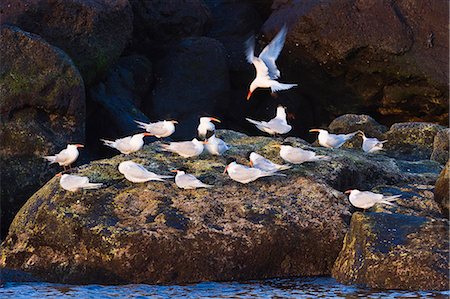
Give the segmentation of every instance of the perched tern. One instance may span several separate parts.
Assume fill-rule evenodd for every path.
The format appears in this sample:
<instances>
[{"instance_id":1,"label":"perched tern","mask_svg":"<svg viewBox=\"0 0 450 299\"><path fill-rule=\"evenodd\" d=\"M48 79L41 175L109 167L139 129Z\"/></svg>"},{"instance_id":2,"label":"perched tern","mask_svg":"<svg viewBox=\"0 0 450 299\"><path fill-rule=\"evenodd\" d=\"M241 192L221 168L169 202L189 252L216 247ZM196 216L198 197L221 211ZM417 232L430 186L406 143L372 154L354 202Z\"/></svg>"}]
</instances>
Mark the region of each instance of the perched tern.
<instances>
[{"instance_id":1,"label":"perched tern","mask_svg":"<svg viewBox=\"0 0 450 299\"><path fill-rule=\"evenodd\" d=\"M236 163L234 160L230 160L225 169L224 174L227 172L231 179L238 182L245 184L257 180L258 178L270 176L284 176L286 175L273 172L269 172L256 168L250 167Z\"/></svg>"},{"instance_id":2,"label":"perched tern","mask_svg":"<svg viewBox=\"0 0 450 299\"><path fill-rule=\"evenodd\" d=\"M90 183L88 177L80 176L76 175L62 174L60 173L56 175L61 177L60 178L60 186L64 189L68 191L74 192L79 190L82 189L97 189L99 188L104 184L100 183Z\"/></svg>"},{"instance_id":3,"label":"perched tern","mask_svg":"<svg viewBox=\"0 0 450 299\"><path fill-rule=\"evenodd\" d=\"M292 167L289 165L282 165L274 163L255 152L252 152L249 154L250 166L268 172L275 172L288 169Z\"/></svg>"},{"instance_id":4,"label":"perched tern","mask_svg":"<svg viewBox=\"0 0 450 299\"><path fill-rule=\"evenodd\" d=\"M123 174L127 180L136 183L141 183L149 181L163 181L168 178L172 178L174 176L169 176L159 175L149 171L142 165L129 160L130 161L125 161L120 163L118 167L119 172Z\"/></svg>"},{"instance_id":5,"label":"perched tern","mask_svg":"<svg viewBox=\"0 0 450 299\"><path fill-rule=\"evenodd\" d=\"M190 174L186 174L184 170L171 170L172 172L176 172L175 181L176 185L180 188L185 189L207 188L210 188L214 186L210 185L209 185L202 182L193 175Z\"/></svg>"},{"instance_id":6,"label":"perched tern","mask_svg":"<svg viewBox=\"0 0 450 299\"><path fill-rule=\"evenodd\" d=\"M70 169L72 163L74 163L77 159L79 155L79 153L78 148L82 148L85 146L81 144L68 144L66 148L58 153L58 154L51 156L44 156L44 160L45 159L51 163L49 164L58 163L61 167L62 165L65 171L67 165Z\"/></svg>"},{"instance_id":7,"label":"perched tern","mask_svg":"<svg viewBox=\"0 0 450 299\"><path fill-rule=\"evenodd\" d=\"M351 204L357 208L368 209L378 203L381 203L389 205L394 205L390 202L400 199L401 195L387 196L382 195L384 194L379 194L368 191L361 191L354 189L345 191L345 194L349 194L349 200Z\"/></svg>"},{"instance_id":8,"label":"perched tern","mask_svg":"<svg viewBox=\"0 0 450 299\"><path fill-rule=\"evenodd\" d=\"M158 138L163 138L168 137L174 133L175 131L175 124L178 124L178 122L173 120L169 121L166 120L153 123L146 123L138 121L134 120L138 125L138 127L144 129L149 133L154 136Z\"/></svg>"},{"instance_id":9,"label":"perched tern","mask_svg":"<svg viewBox=\"0 0 450 299\"><path fill-rule=\"evenodd\" d=\"M329 156L320 155L316 155L316 153L312 151L304 150L297 147L293 147L291 143L286 142L281 145L273 145L272 147L280 148L280 157L287 162L294 164L301 164L307 162L321 161L322 160L327 161L331 159Z\"/></svg>"},{"instance_id":10,"label":"perched tern","mask_svg":"<svg viewBox=\"0 0 450 299\"><path fill-rule=\"evenodd\" d=\"M162 144L161 146L162 150L172 152L177 154L185 158L193 157L198 156L203 152L205 142L201 142L195 138L191 140L193 141L172 142L168 144Z\"/></svg>"},{"instance_id":11,"label":"perched tern","mask_svg":"<svg viewBox=\"0 0 450 299\"><path fill-rule=\"evenodd\" d=\"M275 63L283 47L287 32L287 27L285 25L273 39L263 50L257 58L254 54L254 37L252 36L246 43L247 50L246 51L246 57L248 62L254 65L256 72L256 78L251 82L246 100L249 100L253 92L257 88L270 88L272 93L282 90L286 90L298 85L296 84L289 84L279 83L276 79L280 78L280 72Z\"/></svg>"},{"instance_id":12,"label":"perched tern","mask_svg":"<svg viewBox=\"0 0 450 299\"><path fill-rule=\"evenodd\" d=\"M292 128L287 122L286 117L286 108L282 106L277 106L276 117L267 122L263 121L257 121L247 118L246 120L255 125L258 129L271 135L281 134L285 134L289 132Z\"/></svg>"},{"instance_id":13,"label":"perched tern","mask_svg":"<svg viewBox=\"0 0 450 299\"><path fill-rule=\"evenodd\" d=\"M201 117L200 120L198 128L197 127L198 133L198 137L203 140L205 139L208 133L209 132L215 133L215 125L211 122L216 122L220 123L221 122L219 119L211 117Z\"/></svg>"},{"instance_id":14,"label":"perched tern","mask_svg":"<svg viewBox=\"0 0 450 299\"><path fill-rule=\"evenodd\" d=\"M311 132L319 132L318 139L320 145L327 148L337 148L341 147L344 143L354 137L358 132L359 131L347 134L332 134L327 131L328 130L318 129L312 129L308 131Z\"/></svg>"},{"instance_id":15,"label":"perched tern","mask_svg":"<svg viewBox=\"0 0 450 299\"><path fill-rule=\"evenodd\" d=\"M149 133L141 133L130 136L129 136L111 141L103 139L100 140L107 146L116 149L122 153L123 154L129 154L138 151L143 147L144 143L143 138L146 136L151 136L151 134Z\"/></svg>"},{"instance_id":16,"label":"perched tern","mask_svg":"<svg viewBox=\"0 0 450 299\"><path fill-rule=\"evenodd\" d=\"M370 138L366 137L364 132L360 131L357 133L361 135L363 139L362 148L364 152L369 153L374 153L383 150L383 144L388 141L386 140L381 141L376 138Z\"/></svg>"},{"instance_id":17,"label":"perched tern","mask_svg":"<svg viewBox=\"0 0 450 299\"><path fill-rule=\"evenodd\" d=\"M209 154L214 155L221 155L226 151L230 148L229 147L222 139L218 138L213 133L210 137L208 133L206 137L207 138L207 142L203 145Z\"/></svg>"}]
</instances>

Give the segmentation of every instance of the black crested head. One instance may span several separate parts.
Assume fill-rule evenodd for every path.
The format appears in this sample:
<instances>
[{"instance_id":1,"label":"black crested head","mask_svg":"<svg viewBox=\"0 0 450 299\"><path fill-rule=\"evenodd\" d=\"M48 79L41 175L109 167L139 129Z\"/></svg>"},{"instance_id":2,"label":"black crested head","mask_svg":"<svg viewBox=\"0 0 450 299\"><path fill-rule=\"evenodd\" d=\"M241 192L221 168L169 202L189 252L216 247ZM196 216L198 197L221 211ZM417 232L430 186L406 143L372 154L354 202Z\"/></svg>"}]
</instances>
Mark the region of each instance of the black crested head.
<instances>
[{"instance_id":1,"label":"black crested head","mask_svg":"<svg viewBox=\"0 0 450 299\"><path fill-rule=\"evenodd\" d=\"M228 165L233 162L236 162L236 159L234 158L229 157L228 159L227 157L226 164L227 165Z\"/></svg>"},{"instance_id":2,"label":"black crested head","mask_svg":"<svg viewBox=\"0 0 450 299\"><path fill-rule=\"evenodd\" d=\"M208 139L214 135L216 133L213 131L207 130L206 135L206 137L204 138Z\"/></svg>"},{"instance_id":3,"label":"black crested head","mask_svg":"<svg viewBox=\"0 0 450 299\"><path fill-rule=\"evenodd\" d=\"M281 145L289 146L293 146L293 143L288 141L284 141Z\"/></svg>"},{"instance_id":4,"label":"black crested head","mask_svg":"<svg viewBox=\"0 0 450 299\"><path fill-rule=\"evenodd\" d=\"M248 151L245 153L245 157L249 160L250 160L250 156L253 151Z\"/></svg>"},{"instance_id":5,"label":"black crested head","mask_svg":"<svg viewBox=\"0 0 450 299\"><path fill-rule=\"evenodd\" d=\"M179 171L187 172L187 169L183 167L177 168L178 172Z\"/></svg>"}]
</instances>

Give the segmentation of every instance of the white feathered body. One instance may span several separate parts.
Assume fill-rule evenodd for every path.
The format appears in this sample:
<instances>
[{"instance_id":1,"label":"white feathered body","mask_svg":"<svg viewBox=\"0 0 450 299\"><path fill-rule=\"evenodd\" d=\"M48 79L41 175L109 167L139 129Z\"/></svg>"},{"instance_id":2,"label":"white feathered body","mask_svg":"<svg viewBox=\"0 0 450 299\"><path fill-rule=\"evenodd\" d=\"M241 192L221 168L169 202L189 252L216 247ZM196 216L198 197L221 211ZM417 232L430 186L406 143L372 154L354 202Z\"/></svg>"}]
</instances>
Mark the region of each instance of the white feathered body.
<instances>
[{"instance_id":1,"label":"white feathered body","mask_svg":"<svg viewBox=\"0 0 450 299\"><path fill-rule=\"evenodd\" d=\"M101 187L103 183L91 183L89 182L89 178L82 176L75 175L63 174L60 179L60 186L64 189L71 192L75 192L81 189L97 189Z\"/></svg>"}]
</instances>

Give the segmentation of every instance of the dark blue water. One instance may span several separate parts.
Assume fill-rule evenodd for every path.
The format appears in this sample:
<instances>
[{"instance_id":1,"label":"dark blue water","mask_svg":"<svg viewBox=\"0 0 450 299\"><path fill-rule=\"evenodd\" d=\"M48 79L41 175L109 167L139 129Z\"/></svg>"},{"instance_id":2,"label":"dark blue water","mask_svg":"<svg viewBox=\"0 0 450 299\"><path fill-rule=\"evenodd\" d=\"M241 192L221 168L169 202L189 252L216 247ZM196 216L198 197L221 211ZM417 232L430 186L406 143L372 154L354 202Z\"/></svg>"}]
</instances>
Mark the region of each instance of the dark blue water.
<instances>
[{"instance_id":1,"label":"dark blue water","mask_svg":"<svg viewBox=\"0 0 450 299\"><path fill-rule=\"evenodd\" d=\"M91 285L81 286L44 283L6 283L4 287L0 289L0 298L87 298L209 298L443 298L449 298L450 292L421 292L399 291L378 291L339 284L332 278L300 278L298 279L279 279L260 281L219 283L209 282L181 286L135 285L111 286Z\"/></svg>"}]
</instances>

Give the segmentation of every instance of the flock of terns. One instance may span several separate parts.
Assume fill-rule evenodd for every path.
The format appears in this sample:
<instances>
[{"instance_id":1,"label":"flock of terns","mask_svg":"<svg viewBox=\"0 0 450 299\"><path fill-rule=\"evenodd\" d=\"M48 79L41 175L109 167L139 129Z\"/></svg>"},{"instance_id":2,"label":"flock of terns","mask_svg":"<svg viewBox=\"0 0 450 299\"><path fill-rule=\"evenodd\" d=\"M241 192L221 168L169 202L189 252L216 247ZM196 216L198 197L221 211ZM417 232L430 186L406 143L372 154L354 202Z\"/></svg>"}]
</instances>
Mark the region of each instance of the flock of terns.
<instances>
[{"instance_id":1,"label":"flock of terns","mask_svg":"<svg viewBox=\"0 0 450 299\"><path fill-rule=\"evenodd\" d=\"M254 152L248 153L249 165L238 164L234 159L228 159L224 172L233 180L243 184L249 183L263 177L274 176L286 176L279 172L291 168L291 164L301 164L306 162L323 161L329 161L330 157L316 154L315 152L296 147L289 143L286 142L272 146L279 148L279 156L289 164L279 165ZM285 25L274 38L263 50L257 58L254 54L254 37L250 38L246 43L247 47L246 55L248 62L253 64L256 70L256 78L251 82L247 97L248 101L256 88L270 88L272 92L289 89L298 85L280 83L276 80L280 77L280 72L275 63L283 47L287 32ZM173 142L166 144L161 144L161 150L173 153L185 158L197 157L205 151L212 155L221 155L229 149L229 145L215 135L215 126L213 122L221 122L217 119L212 117L201 117L198 126L198 137L189 141ZM144 144L144 137L149 136L164 138L171 136L175 131L175 125L179 122L172 120L165 120L152 123L147 123L136 121L138 127L146 131L145 132L114 140L101 140L105 145L127 155L141 150ZM313 129L309 132L318 132L318 143L322 146L328 148L338 148L358 134L363 138L362 151L369 153L375 153L381 151L385 142L374 138L369 138L361 131L345 134L332 134L322 129ZM174 176L160 175L149 171L142 165L129 160L119 163L118 170L129 182L140 183L151 181L163 181ZM259 121L247 118L247 121L253 124L261 131L273 136L287 134L292 128L287 121L286 108L278 105L275 117L268 121ZM360 191L355 189L344 192L349 195L350 204L358 208L367 209L378 203L392 205L392 201L398 199L401 195L387 196L367 191ZM73 192L85 189L96 189L102 187L102 183L91 183L87 177L75 175L58 173L60 185L63 189ZM43 157L51 163L57 163L65 169L76 161L79 155L78 149L84 146L80 144L68 144L67 148L55 155ZM214 186L206 184L182 169L170 170L175 173L175 184L182 189L210 188Z\"/></svg>"}]
</instances>

